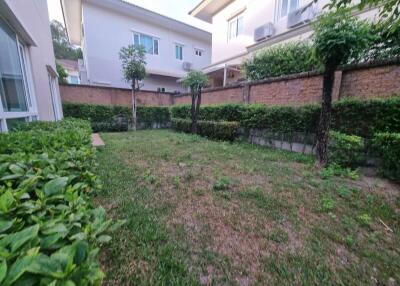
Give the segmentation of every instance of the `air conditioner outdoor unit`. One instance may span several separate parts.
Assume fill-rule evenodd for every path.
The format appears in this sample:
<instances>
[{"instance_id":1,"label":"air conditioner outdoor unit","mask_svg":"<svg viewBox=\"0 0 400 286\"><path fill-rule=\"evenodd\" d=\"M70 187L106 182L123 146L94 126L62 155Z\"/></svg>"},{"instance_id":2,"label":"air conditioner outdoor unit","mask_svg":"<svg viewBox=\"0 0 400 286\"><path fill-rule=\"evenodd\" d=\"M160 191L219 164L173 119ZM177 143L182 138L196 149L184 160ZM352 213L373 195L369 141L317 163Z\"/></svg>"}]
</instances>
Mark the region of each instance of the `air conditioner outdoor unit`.
<instances>
[{"instance_id":1,"label":"air conditioner outdoor unit","mask_svg":"<svg viewBox=\"0 0 400 286\"><path fill-rule=\"evenodd\" d=\"M254 41L256 41L257 42L270 37L274 35L274 27L273 23L270 22L266 24L255 29L254 34Z\"/></svg>"},{"instance_id":2,"label":"air conditioner outdoor unit","mask_svg":"<svg viewBox=\"0 0 400 286\"><path fill-rule=\"evenodd\" d=\"M190 71L192 68L192 63L188 62L183 62L183 67L182 65L183 69L183 70L188 71Z\"/></svg>"},{"instance_id":3,"label":"air conditioner outdoor unit","mask_svg":"<svg viewBox=\"0 0 400 286\"><path fill-rule=\"evenodd\" d=\"M292 28L306 23L309 22L315 17L316 13L313 3L311 3L298 9L288 14L287 26L288 28Z\"/></svg>"}]
</instances>

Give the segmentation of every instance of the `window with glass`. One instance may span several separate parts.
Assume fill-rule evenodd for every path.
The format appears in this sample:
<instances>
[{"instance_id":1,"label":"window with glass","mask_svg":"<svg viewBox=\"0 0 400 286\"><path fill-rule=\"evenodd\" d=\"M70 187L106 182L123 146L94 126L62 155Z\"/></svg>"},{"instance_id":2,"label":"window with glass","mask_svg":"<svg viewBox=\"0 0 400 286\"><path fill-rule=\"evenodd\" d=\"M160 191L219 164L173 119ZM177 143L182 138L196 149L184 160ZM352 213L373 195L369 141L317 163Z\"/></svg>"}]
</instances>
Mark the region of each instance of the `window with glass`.
<instances>
[{"instance_id":1,"label":"window with glass","mask_svg":"<svg viewBox=\"0 0 400 286\"><path fill-rule=\"evenodd\" d=\"M72 76L68 76L68 80L69 84L76 84L76 85L80 83L79 77L78 76L70 75Z\"/></svg>"},{"instance_id":2,"label":"window with glass","mask_svg":"<svg viewBox=\"0 0 400 286\"><path fill-rule=\"evenodd\" d=\"M175 45L175 53L176 59L181 60L183 60L183 46L181 45Z\"/></svg>"},{"instance_id":3,"label":"window with glass","mask_svg":"<svg viewBox=\"0 0 400 286\"><path fill-rule=\"evenodd\" d=\"M159 40L156 38L143 34L135 33L134 36L134 45L137 46L142 45L144 48L146 53L151 54L158 55L159 53Z\"/></svg>"},{"instance_id":4,"label":"window with glass","mask_svg":"<svg viewBox=\"0 0 400 286\"><path fill-rule=\"evenodd\" d=\"M0 17L0 132L5 132L15 129L20 124L24 122L33 120L33 118L37 118L36 103L32 94L31 85L31 75L29 71L29 62L26 56L25 51L26 47L20 41L18 36L11 26Z\"/></svg>"},{"instance_id":5,"label":"window with glass","mask_svg":"<svg viewBox=\"0 0 400 286\"><path fill-rule=\"evenodd\" d=\"M275 19L276 21L286 16L291 12L299 8L299 0L276 0Z\"/></svg>"},{"instance_id":6,"label":"window with glass","mask_svg":"<svg viewBox=\"0 0 400 286\"><path fill-rule=\"evenodd\" d=\"M201 57L203 53L203 51L201 50L195 49L195 55Z\"/></svg>"},{"instance_id":7,"label":"window with glass","mask_svg":"<svg viewBox=\"0 0 400 286\"><path fill-rule=\"evenodd\" d=\"M28 109L26 89L26 84L24 78L24 73L21 60L19 46L16 35L0 18L0 91L2 106L4 112L16 112L27 111Z\"/></svg>"},{"instance_id":8,"label":"window with glass","mask_svg":"<svg viewBox=\"0 0 400 286\"><path fill-rule=\"evenodd\" d=\"M243 15L238 15L240 16L237 16L228 21L228 40L235 38L242 34L243 34L244 26L244 19Z\"/></svg>"}]
</instances>

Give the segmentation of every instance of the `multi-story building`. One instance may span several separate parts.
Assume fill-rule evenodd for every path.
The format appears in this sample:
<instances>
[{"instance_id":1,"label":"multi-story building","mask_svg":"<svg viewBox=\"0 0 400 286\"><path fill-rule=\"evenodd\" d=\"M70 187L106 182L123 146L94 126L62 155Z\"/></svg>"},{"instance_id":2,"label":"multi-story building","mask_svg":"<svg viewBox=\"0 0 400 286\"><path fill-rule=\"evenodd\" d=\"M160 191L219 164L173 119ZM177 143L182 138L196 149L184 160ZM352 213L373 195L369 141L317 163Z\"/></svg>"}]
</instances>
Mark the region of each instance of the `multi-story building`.
<instances>
[{"instance_id":1,"label":"multi-story building","mask_svg":"<svg viewBox=\"0 0 400 286\"><path fill-rule=\"evenodd\" d=\"M330 0L320 0L315 3L313 0L203 0L189 13L193 16L212 24L212 64L202 70L211 77L213 86L222 86L241 79L240 66L245 59L264 48L281 43L306 39L310 37L312 33L311 23ZM377 9L367 9L360 11L355 11L361 18L373 18L377 13Z\"/></svg>"},{"instance_id":2,"label":"multi-story building","mask_svg":"<svg viewBox=\"0 0 400 286\"><path fill-rule=\"evenodd\" d=\"M0 131L8 131L21 122L40 120L57 120L62 118L62 108L60 99L55 61L49 23L47 4L46 0L27 1L23 0L0 0L0 118Z\"/></svg>"},{"instance_id":3,"label":"multi-story building","mask_svg":"<svg viewBox=\"0 0 400 286\"><path fill-rule=\"evenodd\" d=\"M203 68L211 63L211 34L205 31L129 3L119 0L61 0L68 35L72 44L81 45L83 52L84 67L81 68L81 83L86 84L125 88L129 86L123 79L119 54L121 48L130 44L143 45L146 51L146 68L147 76L144 80L142 89L174 92L183 90L179 80L190 70Z\"/></svg>"}]
</instances>

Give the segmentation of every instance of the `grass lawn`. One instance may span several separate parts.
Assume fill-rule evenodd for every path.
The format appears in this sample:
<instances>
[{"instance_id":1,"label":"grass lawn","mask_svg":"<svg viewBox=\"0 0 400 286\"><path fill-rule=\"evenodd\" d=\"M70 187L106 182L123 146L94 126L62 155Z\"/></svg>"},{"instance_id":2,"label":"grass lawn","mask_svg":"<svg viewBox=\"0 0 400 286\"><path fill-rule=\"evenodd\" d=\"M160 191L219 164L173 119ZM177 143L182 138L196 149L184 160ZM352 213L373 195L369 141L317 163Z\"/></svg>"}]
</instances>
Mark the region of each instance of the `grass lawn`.
<instances>
[{"instance_id":1,"label":"grass lawn","mask_svg":"<svg viewBox=\"0 0 400 286\"><path fill-rule=\"evenodd\" d=\"M94 200L103 205L111 216L128 219L127 223L115 236L111 244L102 252L102 263L107 276L105 285L391 285L400 283L400 187L382 179L362 176L355 178L333 176L328 170L320 173L313 169L313 159L307 156L238 143L217 142L198 137L166 131L142 131L126 133L102 134L107 146L98 152L99 172L105 189Z\"/></svg>"}]
</instances>

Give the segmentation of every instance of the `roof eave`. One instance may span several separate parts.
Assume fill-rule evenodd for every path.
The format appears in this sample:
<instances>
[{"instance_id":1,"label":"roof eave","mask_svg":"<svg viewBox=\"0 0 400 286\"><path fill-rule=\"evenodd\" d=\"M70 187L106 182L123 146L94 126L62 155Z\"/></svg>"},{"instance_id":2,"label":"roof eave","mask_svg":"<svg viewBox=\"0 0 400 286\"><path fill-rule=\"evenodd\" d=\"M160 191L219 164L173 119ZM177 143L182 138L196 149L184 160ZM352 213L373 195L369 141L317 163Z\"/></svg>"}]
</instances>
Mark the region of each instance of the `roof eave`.
<instances>
[{"instance_id":1,"label":"roof eave","mask_svg":"<svg viewBox=\"0 0 400 286\"><path fill-rule=\"evenodd\" d=\"M235 0L202 0L199 4L194 7L189 13L189 15L193 16L199 19L209 23L212 23L212 17L227 6Z\"/></svg>"},{"instance_id":2,"label":"roof eave","mask_svg":"<svg viewBox=\"0 0 400 286\"><path fill-rule=\"evenodd\" d=\"M65 25L67 33L70 43L76 45L80 45L82 36L81 34L82 12L82 0L60 0Z\"/></svg>"}]
</instances>

